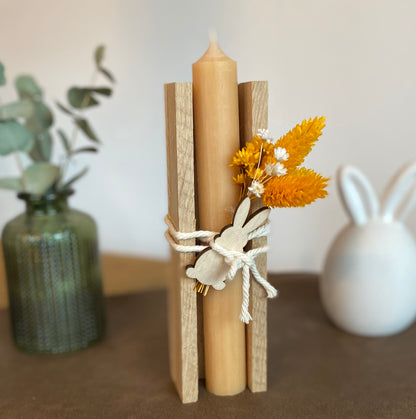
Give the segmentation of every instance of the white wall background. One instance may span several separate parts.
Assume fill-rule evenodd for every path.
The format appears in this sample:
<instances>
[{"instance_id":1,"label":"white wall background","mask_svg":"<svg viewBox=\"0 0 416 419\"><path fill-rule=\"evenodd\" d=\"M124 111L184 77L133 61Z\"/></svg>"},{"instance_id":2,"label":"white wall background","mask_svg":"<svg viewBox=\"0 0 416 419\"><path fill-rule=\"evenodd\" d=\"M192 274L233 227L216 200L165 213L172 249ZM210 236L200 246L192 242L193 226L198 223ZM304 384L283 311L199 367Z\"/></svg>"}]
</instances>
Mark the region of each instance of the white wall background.
<instances>
[{"instance_id":1,"label":"white wall background","mask_svg":"<svg viewBox=\"0 0 416 419\"><path fill-rule=\"evenodd\" d=\"M33 74L44 88L49 102L62 98L68 85L88 83L92 69L91 54L96 45L103 42L108 47L107 64L118 79L115 95L106 105L91 112L91 119L104 144L99 156L88 156L92 167L88 176L78 184L72 205L94 215L99 224L102 248L109 251L162 259L168 258L169 252L163 237L163 218L167 210L163 86L168 81L191 81L191 64L203 54L208 44L207 35L210 28L216 28L222 49L238 63L239 81L268 80L270 97L269 110L270 130L278 137L303 119L317 115L325 115L328 121L322 138L307 160L305 165L332 177L340 164L349 163L357 165L368 174L378 192L401 165L416 158L416 24L416 3L412 0L351 0L205 1L133 0L11 1L0 0L0 60L5 64L9 81L22 72ZM330 197L304 209L275 209L272 216L273 228L268 266L273 271L321 270L325 253L336 232L346 221L332 181L329 189ZM23 208L11 192L0 191L0 227ZM0 175L16 174L13 158L2 158L0 162ZM4 103L14 98L13 88L0 89L0 97ZM414 214L407 223L416 234L416 222ZM68 121L62 116L56 124L69 128Z\"/></svg>"}]
</instances>

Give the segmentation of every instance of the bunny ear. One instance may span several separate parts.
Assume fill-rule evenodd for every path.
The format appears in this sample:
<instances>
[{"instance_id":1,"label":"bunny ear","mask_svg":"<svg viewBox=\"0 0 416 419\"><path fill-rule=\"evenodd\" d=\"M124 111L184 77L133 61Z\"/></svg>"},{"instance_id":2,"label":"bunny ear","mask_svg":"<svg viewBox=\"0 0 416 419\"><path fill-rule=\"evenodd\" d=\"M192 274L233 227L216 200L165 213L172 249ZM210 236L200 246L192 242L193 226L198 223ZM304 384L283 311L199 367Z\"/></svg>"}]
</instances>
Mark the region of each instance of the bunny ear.
<instances>
[{"instance_id":1,"label":"bunny ear","mask_svg":"<svg viewBox=\"0 0 416 419\"><path fill-rule=\"evenodd\" d=\"M363 225L370 219L374 219L378 214L379 207L378 200L374 190L368 180L360 170L352 166L342 166L337 172L338 187L344 207L349 214L353 222L357 225Z\"/></svg>"},{"instance_id":2,"label":"bunny ear","mask_svg":"<svg viewBox=\"0 0 416 419\"><path fill-rule=\"evenodd\" d=\"M249 197L246 196L246 197L241 200L238 205L235 212L233 220L233 226L242 227L243 227L249 213L250 209L251 202Z\"/></svg>"},{"instance_id":3,"label":"bunny ear","mask_svg":"<svg viewBox=\"0 0 416 419\"><path fill-rule=\"evenodd\" d=\"M243 228L244 232L248 234L264 224L267 220L269 216L270 212L270 208L261 208L252 214Z\"/></svg>"},{"instance_id":4,"label":"bunny ear","mask_svg":"<svg viewBox=\"0 0 416 419\"><path fill-rule=\"evenodd\" d=\"M399 220L404 220L405 218L410 212L416 203L416 193L415 195L416 187L416 161L405 166L400 170L398 171L389 184L384 193L382 201L382 214L383 220L387 222L392 221L395 217Z\"/></svg>"}]
</instances>

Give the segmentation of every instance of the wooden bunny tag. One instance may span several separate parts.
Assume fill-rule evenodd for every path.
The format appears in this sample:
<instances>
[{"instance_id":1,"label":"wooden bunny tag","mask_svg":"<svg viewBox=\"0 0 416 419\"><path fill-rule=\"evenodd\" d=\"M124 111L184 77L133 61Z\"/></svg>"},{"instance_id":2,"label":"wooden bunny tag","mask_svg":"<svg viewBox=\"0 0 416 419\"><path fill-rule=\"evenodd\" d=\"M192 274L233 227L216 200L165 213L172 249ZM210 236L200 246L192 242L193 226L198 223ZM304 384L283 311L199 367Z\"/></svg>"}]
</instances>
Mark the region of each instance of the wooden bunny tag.
<instances>
[{"instance_id":1,"label":"wooden bunny tag","mask_svg":"<svg viewBox=\"0 0 416 419\"><path fill-rule=\"evenodd\" d=\"M198 282L206 286L211 286L217 290L222 290L226 285L226 279L233 279L229 278L230 266L238 260L244 260L244 248L250 239L250 234L266 223L269 217L270 209L265 207L258 210L248 217L251 201L246 195L239 203L234 213L232 224L227 225L214 237L210 243L210 247L199 253L193 265L188 265L186 269L187 276L198 280ZM245 262L242 262L239 267Z\"/></svg>"}]
</instances>

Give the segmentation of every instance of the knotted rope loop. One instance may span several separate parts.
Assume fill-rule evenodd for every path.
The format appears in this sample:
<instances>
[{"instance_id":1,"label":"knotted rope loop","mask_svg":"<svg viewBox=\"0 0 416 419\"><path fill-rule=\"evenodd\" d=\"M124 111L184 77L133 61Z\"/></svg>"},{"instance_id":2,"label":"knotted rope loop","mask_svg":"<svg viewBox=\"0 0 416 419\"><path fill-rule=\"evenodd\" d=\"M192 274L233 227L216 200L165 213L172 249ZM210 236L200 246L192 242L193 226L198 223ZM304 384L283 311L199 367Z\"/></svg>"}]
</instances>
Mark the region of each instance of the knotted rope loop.
<instances>
[{"instance_id":1,"label":"knotted rope loop","mask_svg":"<svg viewBox=\"0 0 416 419\"><path fill-rule=\"evenodd\" d=\"M181 232L177 231L169 215L166 215L164 219L168 229L165 233L165 237L173 249L181 253L190 253L199 252L209 247L208 245L183 245L178 242L191 239L198 239L203 242L209 242L218 233L209 231L203 231L203 230L191 232Z\"/></svg>"}]
</instances>

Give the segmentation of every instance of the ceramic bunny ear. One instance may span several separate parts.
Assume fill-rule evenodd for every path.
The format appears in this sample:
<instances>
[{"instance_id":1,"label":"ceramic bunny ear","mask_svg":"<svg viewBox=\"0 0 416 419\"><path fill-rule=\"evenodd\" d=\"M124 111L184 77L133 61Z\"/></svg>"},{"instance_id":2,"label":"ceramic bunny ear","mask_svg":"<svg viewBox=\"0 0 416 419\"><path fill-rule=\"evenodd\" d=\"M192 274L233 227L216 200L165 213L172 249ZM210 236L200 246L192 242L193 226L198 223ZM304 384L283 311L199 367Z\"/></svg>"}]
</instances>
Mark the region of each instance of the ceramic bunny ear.
<instances>
[{"instance_id":1,"label":"ceramic bunny ear","mask_svg":"<svg viewBox=\"0 0 416 419\"><path fill-rule=\"evenodd\" d=\"M338 187L344 207L349 214L353 222L357 225L362 225L366 224L368 220L373 219L377 217L379 208L378 199L374 190L368 180L360 170L352 166L343 166L339 168L337 175Z\"/></svg>"},{"instance_id":2,"label":"ceramic bunny ear","mask_svg":"<svg viewBox=\"0 0 416 419\"><path fill-rule=\"evenodd\" d=\"M250 209L251 202L249 197L244 197L246 198L242 199L238 205L234 215L233 222L233 226L242 227L243 227L249 213Z\"/></svg>"},{"instance_id":3,"label":"ceramic bunny ear","mask_svg":"<svg viewBox=\"0 0 416 419\"><path fill-rule=\"evenodd\" d=\"M267 220L269 216L270 212L270 208L262 208L253 213L253 214L249 219L245 225L244 224L243 230L248 234L264 224Z\"/></svg>"},{"instance_id":4,"label":"ceramic bunny ear","mask_svg":"<svg viewBox=\"0 0 416 419\"><path fill-rule=\"evenodd\" d=\"M389 222L396 218L397 219L403 221L416 204L416 161L403 167L393 178L386 189L382 201L382 217L384 221Z\"/></svg>"}]
</instances>

